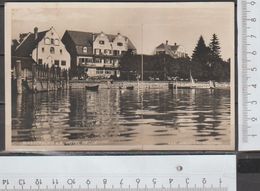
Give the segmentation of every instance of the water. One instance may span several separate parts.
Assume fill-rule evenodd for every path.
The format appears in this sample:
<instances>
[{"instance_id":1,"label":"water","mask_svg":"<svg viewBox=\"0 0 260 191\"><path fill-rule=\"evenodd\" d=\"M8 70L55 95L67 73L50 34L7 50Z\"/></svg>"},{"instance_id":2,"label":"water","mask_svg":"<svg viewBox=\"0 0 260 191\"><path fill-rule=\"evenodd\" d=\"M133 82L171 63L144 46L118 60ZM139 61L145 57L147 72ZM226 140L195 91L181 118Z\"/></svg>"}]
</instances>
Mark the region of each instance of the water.
<instances>
[{"instance_id":1,"label":"water","mask_svg":"<svg viewBox=\"0 0 260 191\"><path fill-rule=\"evenodd\" d=\"M230 90L191 89L167 90L146 90L140 91L136 90L101 89L97 92L93 92L80 89L75 90L32 94L26 94L13 97L12 112L12 139L13 145L32 145L36 146L43 145L124 145L213 145L230 145Z\"/></svg>"}]
</instances>

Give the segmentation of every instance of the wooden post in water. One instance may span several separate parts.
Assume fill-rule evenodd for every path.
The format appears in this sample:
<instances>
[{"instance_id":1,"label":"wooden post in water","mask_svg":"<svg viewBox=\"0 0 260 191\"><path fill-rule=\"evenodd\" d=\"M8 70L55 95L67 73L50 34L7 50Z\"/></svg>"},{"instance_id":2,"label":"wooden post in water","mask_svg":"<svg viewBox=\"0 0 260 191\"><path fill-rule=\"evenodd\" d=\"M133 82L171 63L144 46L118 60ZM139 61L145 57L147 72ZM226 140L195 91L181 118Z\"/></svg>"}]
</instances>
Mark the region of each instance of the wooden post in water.
<instances>
[{"instance_id":1,"label":"wooden post in water","mask_svg":"<svg viewBox=\"0 0 260 191\"><path fill-rule=\"evenodd\" d=\"M66 69L66 78L65 76L66 84L66 89L68 89L69 85L69 69Z\"/></svg>"},{"instance_id":2,"label":"wooden post in water","mask_svg":"<svg viewBox=\"0 0 260 191\"><path fill-rule=\"evenodd\" d=\"M17 60L16 63L15 68L16 74L17 92L18 94L22 94L22 77L21 64L21 60Z\"/></svg>"},{"instance_id":3,"label":"wooden post in water","mask_svg":"<svg viewBox=\"0 0 260 191\"><path fill-rule=\"evenodd\" d=\"M32 63L32 92L34 93L36 90L36 64L34 63Z\"/></svg>"},{"instance_id":4,"label":"wooden post in water","mask_svg":"<svg viewBox=\"0 0 260 191\"><path fill-rule=\"evenodd\" d=\"M46 66L47 76L47 91L49 91L49 87L50 77L50 70L48 65Z\"/></svg>"}]
</instances>

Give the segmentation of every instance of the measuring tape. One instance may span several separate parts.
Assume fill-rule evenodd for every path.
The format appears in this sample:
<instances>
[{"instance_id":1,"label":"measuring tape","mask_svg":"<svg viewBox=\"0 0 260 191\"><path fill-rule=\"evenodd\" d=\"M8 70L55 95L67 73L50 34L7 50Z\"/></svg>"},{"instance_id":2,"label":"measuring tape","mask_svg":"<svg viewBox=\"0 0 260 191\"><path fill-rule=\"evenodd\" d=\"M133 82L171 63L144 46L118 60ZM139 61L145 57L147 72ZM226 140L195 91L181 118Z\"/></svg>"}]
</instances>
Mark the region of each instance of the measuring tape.
<instances>
[{"instance_id":1,"label":"measuring tape","mask_svg":"<svg viewBox=\"0 0 260 191\"><path fill-rule=\"evenodd\" d=\"M0 190L50 190L105 191L200 191L236 191L236 157L233 155L203 155L185 156L181 155L179 156L86 156L55 156L33 157L0 157Z\"/></svg>"},{"instance_id":2,"label":"measuring tape","mask_svg":"<svg viewBox=\"0 0 260 191\"><path fill-rule=\"evenodd\" d=\"M238 90L239 126L239 150L243 151L246 150L260 150L260 83L260 66L259 68L260 60L260 1L244 0L239 0L238 3L238 69Z\"/></svg>"}]
</instances>

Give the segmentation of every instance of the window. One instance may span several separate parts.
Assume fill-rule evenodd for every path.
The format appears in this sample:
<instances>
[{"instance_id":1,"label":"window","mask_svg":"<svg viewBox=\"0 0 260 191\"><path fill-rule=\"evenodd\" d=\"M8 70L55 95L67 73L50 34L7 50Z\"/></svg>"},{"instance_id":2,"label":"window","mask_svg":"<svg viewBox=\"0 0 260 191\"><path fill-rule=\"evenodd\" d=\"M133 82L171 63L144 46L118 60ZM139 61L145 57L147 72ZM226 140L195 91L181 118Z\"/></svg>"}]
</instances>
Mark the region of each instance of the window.
<instances>
[{"instance_id":1,"label":"window","mask_svg":"<svg viewBox=\"0 0 260 191\"><path fill-rule=\"evenodd\" d=\"M103 69L96 69L96 74L103 74Z\"/></svg>"},{"instance_id":2,"label":"window","mask_svg":"<svg viewBox=\"0 0 260 191\"><path fill-rule=\"evenodd\" d=\"M105 74L111 74L111 70L105 70Z\"/></svg>"},{"instance_id":3,"label":"window","mask_svg":"<svg viewBox=\"0 0 260 191\"><path fill-rule=\"evenodd\" d=\"M50 44L50 40L47 36L45 39L45 44Z\"/></svg>"},{"instance_id":4,"label":"window","mask_svg":"<svg viewBox=\"0 0 260 191\"><path fill-rule=\"evenodd\" d=\"M59 39L55 39L54 43L55 45L59 45Z\"/></svg>"},{"instance_id":5,"label":"window","mask_svg":"<svg viewBox=\"0 0 260 191\"><path fill-rule=\"evenodd\" d=\"M54 44L54 40L55 39L51 38L51 44Z\"/></svg>"},{"instance_id":6,"label":"window","mask_svg":"<svg viewBox=\"0 0 260 191\"><path fill-rule=\"evenodd\" d=\"M99 44L104 45L105 44L104 40L100 40L99 43Z\"/></svg>"},{"instance_id":7,"label":"window","mask_svg":"<svg viewBox=\"0 0 260 191\"><path fill-rule=\"evenodd\" d=\"M55 60L54 63L55 66L59 66L59 60Z\"/></svg>"},{"instance_id":8,"label":"window","mask_svg":"<svg viewBox=\"0 0 260 191\"><path fill-rule=\"evenodd\" d=\"M105 48L104 53L107 54L107 50Z\"/></svg>"},{"instance_id":9,"label":"window","mask_svg":"<svg viewBox=\"0 0 260 191\"><path fill-rule=\"evenodd\" d=\"M87 47L83 47L83 52L86 53L87 53Z\"/></svg>"},{"instance_id":10,"label":"window","mask_svg":"<svg viewBox=\"0 0 260 191\"><path fill-rule=\"evenodd\" d=\"M119 55L119 50L114 50L113 53L115 55Z\"/></svg>"},{"instance_id":11,"label":"window","mask_svg":"<svg viewBox=\"0 0 260 191\"><path fill-rule=\"evenodd\" d=\"M100 49L95 49L95 54L98 55L100 54Z\"/></svg>"},{"instance_id":12,"label":"window","mask_svg":"<svg viewBox=\"0 0 260 191\"><path fill-rule=\"evenodd\" d=\"M117 45L118 46L123 46L123 43L122 42L118 42Z\"/></svg>"},{"instance_id":13,"label":"window","mask_svg":"<svg viewBox=\"0 0 260 191\"><path fill-rule=\"evenodd\" d=\"M38 64L42 64L42 62L43 64L42 59L38 59Z\"/></svg>"},{"instance_id":14,"label":"window","mask_svg":"<svg viewBox=\"0 0 260 191\"><path fill-rule=\"evenodd\" d=\"M55 54L55 50L54 47L50 47L50 52L51 54Z\"/></svg>"},{"instance_id":15,"label":"window","mask_svg":"<svg viewBox=\"0 0 260 191\"><path fill-rule=\"evenodd\" d=\"M42 47L42 52L44 52L44 47Z\"/></svg>"},{"instance_id":16,"label":"window","mask_svg":"<svg viewBox=\"0 0 260 191\"><path fill-rule=\"evenodd\" d=\"M95 61L96 63L100 63L101 62L100 58L96 58Z\"/></svg>"},{"instance_id":17,"label":"window","mask_svg":"<svg viewBox=\"0 0 260 191\"><path fill-rule=\"evenodd\" d=\"M84 58L79 58L79 64L84 64Z\"/></svg>"},{"instance_id":18,"label":"window","mask_svg":"<svg viewBox=\"0 0 260 191\"><path fill-rule=\"evenodd\" d=\"M87 58L87 62L90 63L94 62L93 61L93 59L91 58Z\"/></svg>"},{"instance_id":19,"label":"window","mask_svg":"<svg viewBox=\"0 0 260 191\"><path fill-rule=\"evenodd\" d=\"M62 60L61 62L61 66L66 66L66 61Z\"/></svg>"}]
</instances>

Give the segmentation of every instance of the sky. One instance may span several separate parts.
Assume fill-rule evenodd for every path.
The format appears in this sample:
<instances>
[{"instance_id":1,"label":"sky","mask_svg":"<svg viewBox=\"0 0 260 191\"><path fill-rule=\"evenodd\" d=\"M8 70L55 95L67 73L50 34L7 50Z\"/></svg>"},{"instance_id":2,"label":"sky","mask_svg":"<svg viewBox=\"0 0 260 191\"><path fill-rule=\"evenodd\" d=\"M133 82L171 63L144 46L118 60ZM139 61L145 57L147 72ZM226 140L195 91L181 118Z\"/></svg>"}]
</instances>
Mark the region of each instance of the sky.
<instances>
[{"instance_id":1,"label":"sky","mask_svg":"<svg viewBox=\"0 0 260 191\"><path fill-rule=\"evenodd\" d=\"M213 33L217 34L220 42L222 59L234 58L234 4L230 2L201 2L199 3L106 3L65 3L61 4L53 3L22 3L10 4L11 10L11 32L12 39L17 39L20 33L33 32L34 27L38 27L40 31L47 30L53 26L61 38L66 30L74 30L90 32L102 32L115 35L119 32L123 35L127 36L134 44L139 54L153 54L156 46L168 40L169 44L177 43L184 47L190 57L201 34L204 38L207 45L209 43Z\"/></svg>"}]
</instances>

